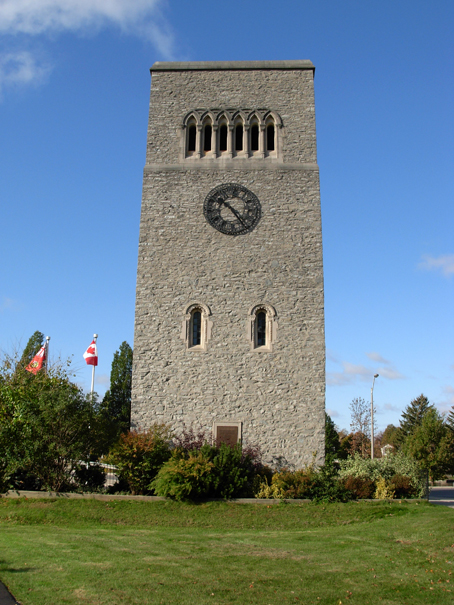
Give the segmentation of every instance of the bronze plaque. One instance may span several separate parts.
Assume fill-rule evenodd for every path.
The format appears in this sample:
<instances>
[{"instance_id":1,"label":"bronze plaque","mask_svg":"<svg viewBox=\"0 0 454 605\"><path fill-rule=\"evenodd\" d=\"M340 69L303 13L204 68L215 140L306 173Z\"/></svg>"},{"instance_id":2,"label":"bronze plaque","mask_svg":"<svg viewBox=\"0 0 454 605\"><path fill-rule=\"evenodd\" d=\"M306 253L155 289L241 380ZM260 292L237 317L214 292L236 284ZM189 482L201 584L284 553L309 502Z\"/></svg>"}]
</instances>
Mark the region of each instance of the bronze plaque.
<instances>
[{"instance_id":1,"label":"bronze plaque","mask_svg":"<svg viewBox=\"0 0 454 605\"><path fill-rule=\"evenodd\" d=\"M216 443L218 446L222 443L226 443L228 445L233 446L237 444L238 440L238 426L216 426Z\"/></svg>"}]
</instances>

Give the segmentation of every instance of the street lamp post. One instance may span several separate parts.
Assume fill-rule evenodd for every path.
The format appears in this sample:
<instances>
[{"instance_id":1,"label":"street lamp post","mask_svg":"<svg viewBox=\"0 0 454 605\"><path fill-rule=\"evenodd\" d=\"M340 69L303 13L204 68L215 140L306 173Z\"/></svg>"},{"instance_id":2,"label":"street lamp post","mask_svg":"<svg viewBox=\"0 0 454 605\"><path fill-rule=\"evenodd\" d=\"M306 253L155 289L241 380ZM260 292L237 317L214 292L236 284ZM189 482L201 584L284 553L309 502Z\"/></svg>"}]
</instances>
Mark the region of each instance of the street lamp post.
<instances>
[{"instance_id":1,"label":"street lamp post","mask_svg":"<svg viewBox=\"0 0 454 605\"><path fill-rule=\"evenodd\" d=\"M371 459L374 459L374 417L373 398L373 393L375 378L376 378L380 375L379 374L375 374L373 378L373 383L371 389Z\"/></svg>"}]
</instances>

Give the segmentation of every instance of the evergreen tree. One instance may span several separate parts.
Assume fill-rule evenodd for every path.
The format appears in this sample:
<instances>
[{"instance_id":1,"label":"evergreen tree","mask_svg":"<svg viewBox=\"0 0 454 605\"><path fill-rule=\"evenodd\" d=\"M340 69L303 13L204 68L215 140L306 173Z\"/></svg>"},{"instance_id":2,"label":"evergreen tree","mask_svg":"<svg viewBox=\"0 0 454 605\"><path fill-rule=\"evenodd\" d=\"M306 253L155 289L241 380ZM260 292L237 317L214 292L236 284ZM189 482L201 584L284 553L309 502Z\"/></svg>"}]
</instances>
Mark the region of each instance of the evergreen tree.
<instances>
[{"instance_id":1,"label":"evergreen tree","mask_svg":"<svg viewBox=\"0 0 454 605\"><path fill-rule=\"evenodd\" d=\"M110 383L110 388L105 395L102 404L103 411L111 427L111 439L115 440L120 434L128 431L130 426L131 394L132 372L133 350L125 340L120 346L119 350L115 352L111 368Z\"/></svg>"},{"instance_id":2,"label":"evergreen tree","mask_svg":"<svg viewBox=\"0 0 454 605\"><path fill-rule=\"evenodd\" d=\"M35 331L28 341L26 347L25 347L18 365L21 369L27 367L33 358L38 352L43 345L44 341L44 334L39 331Z\"/></svg>"},{"instance_id":3,"label":"evergreen tree","mask_svg":"<svg viewBox=\"0 0 454 605\"><path fill-rule=\"evenodd\" d=\"M406 408L402 415L400 422L398 441L402 443L415 431L417 427L421 426L423 419L429 410L434 409L427 398L422 393L418 398L414 399Z\"/></svg>"},{"instance_id":4,"label":"evergreen tree","mask_svg":"<svg viewBox=\"0 0 454 605\"><path fill-rule=\"evenodd\" d=\"M403 452L417 460L421 467L427 470L432 481L444 478L447 473L451 473L454 469L454 434L447 427L442 416L433 406L429 406L420 423L407 438L403 446Z\"/></svg>"},{"instance_id":5,"label":"evergreen tree","mask_svg":"<svg viewBox=\"0 0 454 605\"><path fill-rule=\"evenodd\" d=\"M446 424L449 429L454 432L454 406L452 406L450 411L449 412L446 420Z\"/></svg>"},{"instance_id":6,"label":"evergreen tree","mask_svg":"<svg viewBox=\"0 0 454 605\"><path fill-rule=\"evenodd\" d=\"M325 462L329 464L335 459L340 448L340 443L339 436L334 423L330 416L325 412Z\"/></svg>"}]
</instances>

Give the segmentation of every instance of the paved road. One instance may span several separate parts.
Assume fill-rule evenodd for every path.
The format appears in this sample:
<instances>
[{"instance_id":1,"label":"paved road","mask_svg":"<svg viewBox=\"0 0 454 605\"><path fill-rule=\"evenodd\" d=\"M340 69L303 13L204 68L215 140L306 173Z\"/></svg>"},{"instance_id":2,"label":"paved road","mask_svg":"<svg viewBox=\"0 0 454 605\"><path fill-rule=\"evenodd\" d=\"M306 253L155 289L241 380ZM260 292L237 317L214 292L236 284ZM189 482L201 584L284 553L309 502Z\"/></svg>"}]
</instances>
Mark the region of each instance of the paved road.
<instances>
[{"instance_id":1,"label":"paved road","mask_svg":"<svg viewBox=\"0 0 454 605\"><path fill-rule=\"evenodd\" d=\"M17 602L8 591L4 585L0 582L0 605L17 605Z\"/></svg>"},{"instance_id":2,"label":"paved road","mask_svg":"<svg viewBox=\"0 0 454 605\"><path fill-rule=\"evenodd\" d=\"M435 486L430 489L429 500L431 503L444 505L449 507L454 508L454 486Z\"/></svg>"}]
</instances>

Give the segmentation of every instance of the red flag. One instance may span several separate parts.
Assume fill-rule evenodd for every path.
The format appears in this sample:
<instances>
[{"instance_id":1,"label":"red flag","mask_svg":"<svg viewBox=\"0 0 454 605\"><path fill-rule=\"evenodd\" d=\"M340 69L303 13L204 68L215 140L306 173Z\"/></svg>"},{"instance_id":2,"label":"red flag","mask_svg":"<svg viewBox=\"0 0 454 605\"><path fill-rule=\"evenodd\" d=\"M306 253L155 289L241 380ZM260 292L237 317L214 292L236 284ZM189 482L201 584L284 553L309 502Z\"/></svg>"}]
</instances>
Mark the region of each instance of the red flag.
<instances>
[{"instance_id":1,"label":"red flag","mask_svg":"<svg viewBox=\"0 0 454 605\"><path fill-rule=\"evenodd\" d=\"M93 340L90 345L87 349L83 356L87 364L90 365L97 366L98 364L98 356L96 342L97 341Z\"/></svg>"},{"instance_id":2,"label":"red flag","mask_svg":"<svg viewBox=\"0 0 454 605\"><path fill-rule=\"evenodd\" d=\"M34 357L26 368L26 370L36 375L37 372L42 368L44 363L46 359L46 345L43 345L38 352Z\"/></svg>"}]
</instances>

